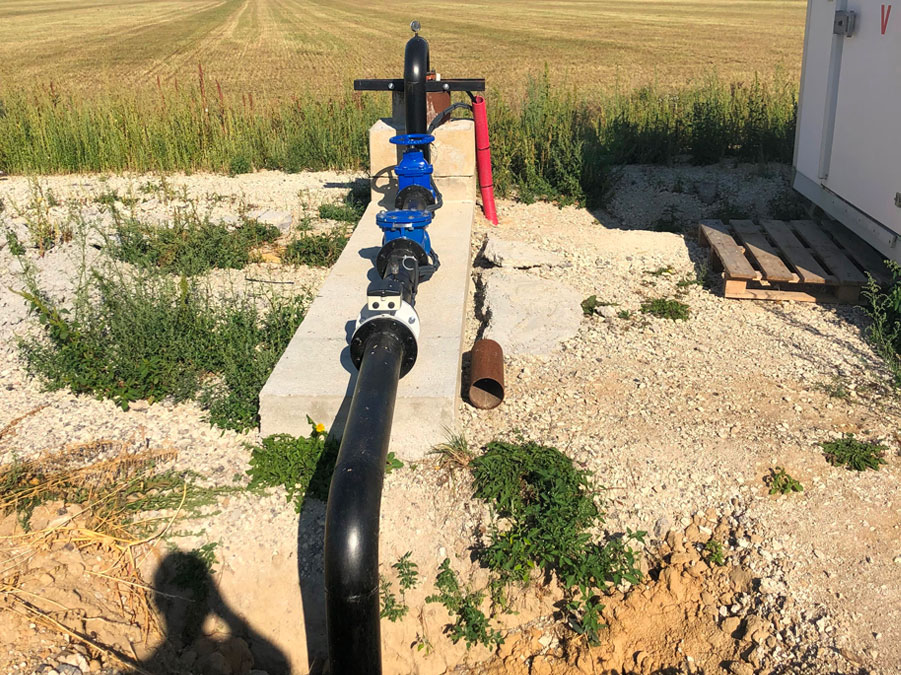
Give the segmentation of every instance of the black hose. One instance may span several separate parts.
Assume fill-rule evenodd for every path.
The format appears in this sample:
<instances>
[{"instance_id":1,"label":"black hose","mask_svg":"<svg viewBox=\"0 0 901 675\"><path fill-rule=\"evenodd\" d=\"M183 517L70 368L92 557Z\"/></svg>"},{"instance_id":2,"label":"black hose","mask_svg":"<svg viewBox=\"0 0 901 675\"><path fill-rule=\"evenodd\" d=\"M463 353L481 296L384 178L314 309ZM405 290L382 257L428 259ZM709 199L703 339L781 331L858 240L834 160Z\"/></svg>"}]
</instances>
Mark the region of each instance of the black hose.
<instances>
[{"instance_id":1,"label":"black hose","mask_svg":"<svg viewBox=\"0 0 901 675\"><path fill-rule=\"evenodd\" d=\"M381 675L381 660L378 556L380 503L397 390L404 353L404 343L393 333L378 330L367 340L330 488L325 525L324 569L330 668L331 675Z\"/></svg>"}]
</instances>

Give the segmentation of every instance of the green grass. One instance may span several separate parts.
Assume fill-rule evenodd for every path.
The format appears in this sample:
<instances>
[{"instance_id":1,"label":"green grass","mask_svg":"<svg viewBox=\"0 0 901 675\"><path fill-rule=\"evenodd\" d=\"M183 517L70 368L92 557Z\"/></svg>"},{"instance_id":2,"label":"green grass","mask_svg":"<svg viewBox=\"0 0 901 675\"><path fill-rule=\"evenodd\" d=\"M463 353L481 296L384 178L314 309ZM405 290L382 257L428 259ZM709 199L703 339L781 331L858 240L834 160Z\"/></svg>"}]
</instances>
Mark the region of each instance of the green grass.
<instances>
[{"instance_id":1,"label":"green grass","mask_svg":"<svg viewBox=\"0 0 901 675\"><path fill-rule=\"evenodd\" d=\"M887 451L885 446L870 442L858 440L853 433L845 433L841 438L831 441L820 443L827 461L834 466L843 466L849 470L862 471L869 470L879 470L880 466L886 463L884 457Z\"/></svg>"},{"instance_id":2,"label":"green grass","mask_svg":"<svg viewBox=\"0 0 901 675\"><path fill-rule=\"evenodd\" d=\"M641 578L634 552L627 544L628 537L641 543L644 532L630 533L624 538L599 539L592 534L603 522L603 514L595 498L599 489L587 472L577 469L570 459L554 448L528 443L493 442L487 446L484 453L472 461L474 496L487 502L496 516L489 533L489 542L476 553L480 561L497 576L492 586L494 599L503 603L503 586L513 582L526 583L536 569L545 575L554 574L564 589L568 623L576 631L596 643L601 625L600 614L603 607L599 594L624 581L636 584Z\"/></svg>"},{"instance_id":3,"label":"green grass","mask_svg":"<svg viewBox=\"0 0 901 675\"><path fill-rule=\"evenodd\" d=\"M254 490L272 487L281 487L285 489L286 501L293 502L296 512L300 512L306 495L325 502L328 498L331 479L337 459L341 440L330 436L322 424L317 424L307 415L311 430L308 437L295 437L288 434L278 434L264 437L260 445L247 445L251 452L247 474L250 478L247 489ZM390 451L386 461L386 474L403 467L403 463ZM414 571L416 566L411 563Z\"/></svg>"},{"instance_id":4,"label":"green grass","mask_svg":"<svg viewBox=\"0 0 901 675\"><path fill-rule=\"evenodd\" d=\"M189 86L178 91L161 90L157 97L97 95L72 97L58 92L11 90L0 92L4 114L0 116L0 170L9 173L58 173L92 171L194 171L243 172L250 169L362 169L368 164L368 127L388 110L386 98L377 95L328 99L309 97L254 106L207 95ZM768 81L724 82L712 78L674 90L655 85L588 95L552 83L547 72L533 77L522 95L490 93L488 106L495 184L499 195L518 194L522 200L546 199L601 205L612 189L610 164L644 162L669 164L685 153L701 163L728 156L750 161L791 161L796 113L797 87L777 76Z\"/></svg>"},{"instance_id":5,"label":"green grass","mask_svg":"<svg viewBox=\"0 0 901 675\"><path fill-rule=\"evenodd\" d=\"M440 465L450 468L466 468L475 456L464 435L452 432L448 428L446 431L448 435L447 440L434 446L429 453L436 456Z\"/></svg>"},{"instance_id":6,"label":"green grass","mask_svg":"<svg viewBox=\"0 0 901 675\"><path fill-rule=\"evenodd\" d=\"M234 228L223 222L213 222L208 215L201 216L195 207L187 211L175 210L170 223L155 225L141 222L134 214L125 215L114 209L114 235L111 240L110 251L115 258L145 268L156 268L164 272L182 275L197 275L214 268L240 269L253 260L253 250L263 244L275 240L280 234L278 228L244 218Z\"/></svg>"},{"instance_id":7,"label":"green grass","mask_svg":"<svg viewBox=\"0 0 901 675\"><path fill-rule=\"evenodd\" d=\"M659 318L663 318L673 320L688 320L690 313L690 309L688 305L675 299L659 298L643 302L639 310L645 314L650 314Z\"/></svg>"},{"instance_id":8,"label":"green grass","mask_svg":"<svg viewBox=\"0 0 901 675\"><path fill-rule=\"evenodd\" d=\"M304 315L311 297L306 293L291 296L271 295L260 299L232 292L216 298L200 283L186 277L177 279L154 272L109 267L82 272L72 307L65 306L41 290L33 274L27 275L27 286L21 293L44 330L38 335L20 338L20 353L29 372L41 378L49 389L69 388L73 392L111 399L127 410L129 403L143 398L153 402L169 397L177 401L197 399L207 411L211 424L240 431L258 425L258 393Z\"/></svg>"}]
</instances>

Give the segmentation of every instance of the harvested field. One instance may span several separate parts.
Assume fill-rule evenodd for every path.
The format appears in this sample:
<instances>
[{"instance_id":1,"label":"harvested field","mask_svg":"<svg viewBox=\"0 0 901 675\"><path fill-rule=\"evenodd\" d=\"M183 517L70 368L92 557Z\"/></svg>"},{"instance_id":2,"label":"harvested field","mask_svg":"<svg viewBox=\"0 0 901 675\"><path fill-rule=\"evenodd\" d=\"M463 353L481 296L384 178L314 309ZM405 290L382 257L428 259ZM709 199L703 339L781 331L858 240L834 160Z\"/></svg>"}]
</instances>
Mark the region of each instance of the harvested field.
<instances>
[{"instance_id":1,"label":"harvested field","mask_svg":"<svg viewBox=\"0 0 901 675\"><path fill-rule=\"evenodd\" d=\"M261 99L288 99L311 92L330 96L348 90L352 77L396 75L401 69L399 40L406 40L410 19L420 19L439 68L447 76L486 76L492 88L505 92L520 92L526 77L547 69L553 82L569 84L584 92L653 83L675 86L715 73L727 81L749 79L781 68L791 81L799 75L805 6L803 0L720 2L711 0L618 2L542 2L538 0L483 3L437 2L422 4L381 0L373 3L333 2L318 0L226 0L139 2L44 0L40 2L0 1L0 82L3 86L28 89L53 83L57 90L93 95L98 92L150 91L159 81L165 85L195 83L200 63L211 80L219 83L230 97L251 94Z\"/></svg>"}]
</instances>

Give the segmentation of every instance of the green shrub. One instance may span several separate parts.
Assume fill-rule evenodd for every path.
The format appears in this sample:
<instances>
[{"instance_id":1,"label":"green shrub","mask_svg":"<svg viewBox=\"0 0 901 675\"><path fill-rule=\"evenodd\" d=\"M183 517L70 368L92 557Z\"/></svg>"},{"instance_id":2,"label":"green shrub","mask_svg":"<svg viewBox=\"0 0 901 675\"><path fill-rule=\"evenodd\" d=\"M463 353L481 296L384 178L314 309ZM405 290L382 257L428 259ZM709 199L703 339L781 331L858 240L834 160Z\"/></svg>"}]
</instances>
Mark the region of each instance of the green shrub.
<instances>
[{"instance_id":1,"label":"green shrub","mask_svg":"<svg viewBox=\"0 0 901 675\"><path fill-rule=\"evenodd\" d=\"M641 578L633 551L621 537L598 542L590 533L603 522L602 513L594 498L597 488L591 481L587 472L575 468L571 460L556 449L531 443L521 444L494 442L488 445L484 453L472 461L475 496L489 503L499 520L491 526L489 543L478 552L479 560L497 575L499 583L526 582L534 569L556 575L565 592L570 627L595 642L601 627L600 612L604 607L597 593L626 581L636 584ZM626 535L641 543L644 532L630 533Z\"/></svg>"},{"instance_id":2,"label":"green shrub","mask_svg":"<svg viewBox=\"0 0 901 675\"><path fill-rule=\"evenodd\" d=\"M827 461L834 466L843 466L849 470L862 471L869 469L878 470L881 465L886 463L884 458L887 448L879 444L858 440L853 433L845 433L841 438L831 441L820 443Z\"/></svg>"},{"instance_id":3,"label":"green shrub","mask_svg":"<svg viewBox=\"0 0 901 675\"><path fill-rule=\"evenodd\" d=\"M689 306L675 299L658 298L641 303L640 311L643 313L672 320L688 320L690 312Z\"/></svg>"},{"instance_id":4,"label":"green shrub","mask_svg":"<svg viewBox=\"0 0 901 675\"><path fill-rule=\"evenodd\" d=\"M169 396L178 401L197 398L208 412L212 424L241 431L258 423L258 393L303 317L310 298L309 294L268 297L268 306L261 310L254 298L233 293L215 301L210 292L186 277L177 280L157 274L111 268L84 274L73 308L66 308L45 294L32 278L21 293L44 328L41 334L20 339L20 352L30 373L41 377L50 389L69 388L74 392L112 399L125 409L135 400L146 399L152 402Z\"/></svg>"},{"instance_id":5,"label":"green shrub","mask_svg":"<svg viewBox=\"0 0 901 675\"><path fill-rule=\"evenodd\" d=\"M284 262L299 265L307 265L321 267L330 267L335 263L349 240L345 227L337 227L329 231L318 233L304 232L296 239L288 244L283 255Z\"/></svg>"},{"instance_id":6,"label":"green shrub","mask_svg":"<svg viewBox=\"0 0 901 675\"><path fill-rule=\"evenodd\" d=\"M213 222L208 215L202 217L194 209L187 212L176 211L170 224L157 225L142 223L134 217L124 217L114 210L114 237L110 247L111 253L115 258L145 268L157 268L164 272L183 275L197 275L214 268L240 269L252 261L252 250L264 243L274 241L280 234L277 227L261 224L253 220L244 219L233 229L223 222Z\"/></svg>"}]
</instances>

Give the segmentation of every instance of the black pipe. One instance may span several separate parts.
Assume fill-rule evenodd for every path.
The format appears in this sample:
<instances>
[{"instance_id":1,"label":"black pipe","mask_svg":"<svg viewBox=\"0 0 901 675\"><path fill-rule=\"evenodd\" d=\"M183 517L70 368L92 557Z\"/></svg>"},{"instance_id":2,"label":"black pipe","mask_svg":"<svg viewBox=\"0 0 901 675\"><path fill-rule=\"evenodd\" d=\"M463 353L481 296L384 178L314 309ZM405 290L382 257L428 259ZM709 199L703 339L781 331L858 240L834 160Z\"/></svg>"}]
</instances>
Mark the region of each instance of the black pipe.
<instances>
[{"instance_id":1,"label":"black pipe","mask_svg":"<svg viewBox=\"0 0 901 675\"><path fill-rule=\"evenodd\" d=\"M429 69L429 49L428 42L422 37L416 35L407 42L405 50L404 75L405 127L406 134L427 134L426 75ZM424 146L425 160L429 160L428 146Z\"/></svg>"},{"instance_id":2,"label":"black pipe","mask_svg":"<svg viewBox=\"0 0 901 675\"><path fill-rule=\"evenodd\" d=\"M367 340L330 488L325 525L324 568L330 667L331 675L381 675L380 617L378 555L380 502L398 384L404 355L404 342L392 332L376 331Z\"/></svg>"}]
</instances>

